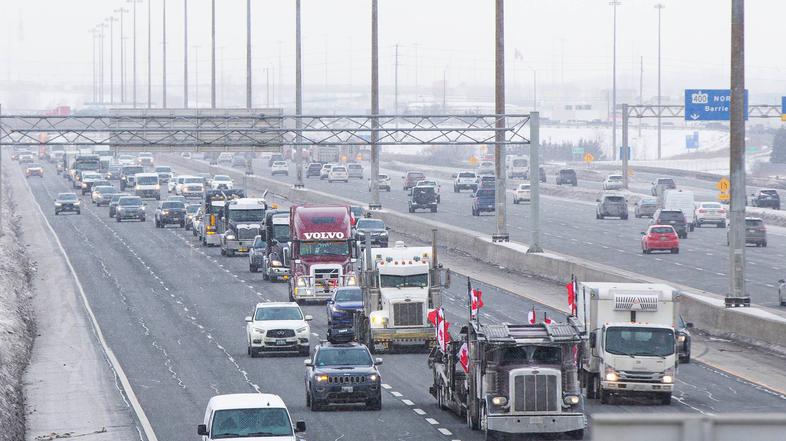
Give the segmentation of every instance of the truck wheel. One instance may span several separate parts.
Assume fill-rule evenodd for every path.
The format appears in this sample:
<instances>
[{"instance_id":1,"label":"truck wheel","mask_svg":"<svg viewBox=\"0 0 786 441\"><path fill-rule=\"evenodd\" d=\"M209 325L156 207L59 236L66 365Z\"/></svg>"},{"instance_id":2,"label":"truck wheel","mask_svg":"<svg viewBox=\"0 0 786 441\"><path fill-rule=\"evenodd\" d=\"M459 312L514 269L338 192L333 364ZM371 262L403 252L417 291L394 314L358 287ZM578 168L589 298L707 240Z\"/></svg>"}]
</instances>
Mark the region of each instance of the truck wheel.
<instances>
[{"instance_id":1,"label":"truck wheel","mask_svg":"<svg viewBox=\"0 0 786 441\"><path fill-rule=\"evenodd\" d=\"M695 227L696 226L692 223L690 224L689 225L689 231L692 232L694 231Z\"/></svg>"},{"instance_id":2,"label":"truck wheel","mask_svg":"<svg viewBox=\"0 0 786 441\"><path fill-rule=\"evenodd\" d=\"M432 213L436 213L437 211L437 207L432 207L431 210Z\"/></svg>"},{"instance_id":3,"label":"truck wheel","mask_svg":"<svg viewBox=\"0 0 786 441\"><path fill-rule=\"evenodd\" d=\"M256 272L257 272L258 268L257 267L253 265L249 265L249 271L253 273Z\"/></svg>"},{"instance_id":4,"label":"truck wheel","mask_svg":"<svg viewBox=\"0 0 786 441\"><path fill-rule=\"evenodd\" d=\"M671 403L672 396L670 392L669 393L665 393L661 396L660 403L663 405L670 405Z\"/></svg>"},{"instance_id":5,"label":"truck wheel","mask_svg":"<svg viewBox=\"0 0 786 441\"><path fill-rule=\"evenodd\" d=\"M584 374L588 376L586 388L587 388L586 395L588 399L598 399L598 393L600 386L599 375L591 374Z\"/></svg>"},{"instance_id":6,"label":"truck wheel","mask_svg":"<svg viewBox=\"0 0 786 441\"><path fill-rule=\"evenodd\" d=\"M567 432L567 436L571 439L576 440L580 440L584 439L584 430L582 429L581 429L573 431Z\"/></svg>"},{"instance_id":7,"label":"truck wheel","mask_svg":"<svg viewBox=\"0 0 786 441\"><path fill-rule=\"evenodd\" d=\"M266 269L264 270L263 271L263 280L269 280L270 278Z\"/></svg>"},{"instance_id":8,"label":"truck wheel","mask_svg":"<svg viewBox=\"0 0 786 441\"><path fill-rule=\"evenodd\" d=\"M473 406L471 401L467 409L466 414L466 419L469 430L479 430L480 428L479 420L479 416L477 415L478 409L474 409L475 406Z\"/></svg>"},{"instance_id":9,"label":"truck wheel","mask_svg":"<svg viewBox=\"0 0 786 441\"><path fill-rule=\"evenodd\" d=\"M611 400L611 398L610 394L599 387L599 395L601 404L609 404Z\"/></svg>"},{"instance_id":10,"label":"truck wheel","mask_svg":"<svg viewBox=\"0 0 786 441\"><path fill-rule=\"evenodd\" d=\"M226 256L226 250L223 248L222 248L220 253L222 256Z\"/></svg>"},{"instance_id":11,"label":"truck wheel","mask_svg":"<svg viewBox=\"0 0 786 441\"><path fill-rule=\"evenodd\" d=\"M228 250L230 249L226 250L226 256L229 257L234 257L235 255L235 251L233 250Z\"/></svg>"}]
</instances>

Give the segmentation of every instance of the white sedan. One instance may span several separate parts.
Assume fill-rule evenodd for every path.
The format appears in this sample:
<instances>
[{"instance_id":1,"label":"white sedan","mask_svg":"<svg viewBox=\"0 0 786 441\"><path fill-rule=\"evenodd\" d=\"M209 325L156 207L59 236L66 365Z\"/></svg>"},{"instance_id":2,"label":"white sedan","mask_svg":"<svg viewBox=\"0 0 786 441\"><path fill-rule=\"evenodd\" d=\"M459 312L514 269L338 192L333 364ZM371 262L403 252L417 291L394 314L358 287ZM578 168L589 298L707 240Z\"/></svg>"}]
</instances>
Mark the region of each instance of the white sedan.
<instances>
[{"instance_id":1,"label":"white sedan","mask_svg":"<svg viewBox=\"0 0 786 441\"><path fill-rule=\"evenodd\" d=\"M521 183L515 188L514 193L513 204L519 204L522 202L530 202L531 198L531 191L529 183Z\"/></svg>"},{"instance_id":2,"label":"white sedan","mask_svg":"<svg viewBox=\"0 0 786 441\"><path fill-rule=\"evenodd\" d=\"M329 183L332 183L334 181L340 181L349 182L349 178L347 168L342 165L335 165L331 167L327 178Z\"/></svg>"},{"instance_id":3,"label":"white sedan","mask_svg":"<svg viewBox=\"0 0 786 441\"><path fill-rule=\"evenodd\" d=\"M312 320L311 315L304 315L299 305L294 302L270 302L256 304L252 316L245 317L247 332L247 353L254 358L262 352L296 352L302 355L308 355L310 348L310 337L311 331L308 322Z\"/></svg>"},{"instance_id":4,"label":"white sedan","mask_svg":"<svg viewBox=\"0 0 786 441\"><path fill-rule=\"evenodd\" d=\"M271 167L271 175L275 176L276 175L280 174L288 176L288 172L289 168L286 161L274 161Z\"/></svg>"}]
</instances>

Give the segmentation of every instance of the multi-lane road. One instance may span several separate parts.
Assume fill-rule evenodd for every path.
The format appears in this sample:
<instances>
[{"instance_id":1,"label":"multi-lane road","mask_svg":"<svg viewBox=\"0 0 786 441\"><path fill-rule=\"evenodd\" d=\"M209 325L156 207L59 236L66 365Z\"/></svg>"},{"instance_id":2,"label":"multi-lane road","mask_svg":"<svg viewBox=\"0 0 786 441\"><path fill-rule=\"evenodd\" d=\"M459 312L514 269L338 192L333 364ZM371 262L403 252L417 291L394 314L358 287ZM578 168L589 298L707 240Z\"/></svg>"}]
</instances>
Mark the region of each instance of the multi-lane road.
<instances>
[{"instance_id":1,"label":"multi-lane road","mask_svg":"<svg viewBox=\"0 0 786 441\"><path fill-rule=\"evenodd\" d=\"M48 165L45 179L28 179L35 202L41 204L71 260L109 344L122 365L160 440L174 441L196 439L195 427L201 420L207 400L214 394L261 391L276 393L284 398L296 419L306 420L309 430L302 438L310 440L362 439L379 440L481 440L482 434L466 430L462 419L439 410L427 390L432 377L426 365L426 354L386 354L382 371L385 386L382 412L358 410L311 412L305 408L302 357L268 357L252 359L246 355L243 319L257 302L287 300L286 285L262 281L260 273L250 274L245 257L223 258L217 248L202 248L189 232L173 227L157 230L151 221L114 223L106 207L96 208L86 201L81 215L54 215L52 205L55 194L71 189ZM587 404L588 412L756 412L786 410L786 398L698 363L680 366L674 404L664 408L646 400L612 405ZM486 285L484 318L517 323L531 306L530 301ZM446 293L447 316L455 322L466 315L466 294L458 283ZM324 305L307 305L305 311L313 316L314 343L326 332ZM400 190L389 196L401 196ZM553 317L558 312L547 310Z\"/></svg>"},{"instance_id":2,"label":"multi-lane road","mask_svg":"<svg viewBox=\"0 0 786 441\"><path fill-rule=\"evenodd\" d=\"M614 219L596 220L594 199L580 200L543 196L541 205L542 246L546 249L581 258L722 295L728 291L728 252L725 229L713 228L698 228L682 241L680 254L674 255L665 254L643 255L640 246L641 233L651 220L631 218L626 221ZM745 278L753 302L765 306L777 306L777 280L786 276L786 228L769 227L767 248L748 247ZM453 193L451 183L442 179L441 202L437 213L419 212L415 215L476 231L481 234L490 235L496 230L495 217L489 214L478 217L471 216L471 199L468 192ZM306 187L361 201L371 200L366 181L352 180L348 183L339 182L329 183L312 178L305 181ZM512 240L530 242L530 208L527 204L514 205L508 196L508 229ZM407 194L400 185L402 173L394 170L385 170L392 178L392 191L380 193L383 208L407 212ZM698 192L697 200L710 200L712 183L686 179ZM652 175L644 174L633 179L633 191L648 192ZM260 161L256 161L254 170L260 175L269 177L269 169ZM288 177L278 176L273 178L290 183L296 182L293 171ZM600 182L585 182L581 185L601 191ZM429 176L429 167L418 168ZM204 163L195 166L203 170Z\"/></svg>"}]
</instances>

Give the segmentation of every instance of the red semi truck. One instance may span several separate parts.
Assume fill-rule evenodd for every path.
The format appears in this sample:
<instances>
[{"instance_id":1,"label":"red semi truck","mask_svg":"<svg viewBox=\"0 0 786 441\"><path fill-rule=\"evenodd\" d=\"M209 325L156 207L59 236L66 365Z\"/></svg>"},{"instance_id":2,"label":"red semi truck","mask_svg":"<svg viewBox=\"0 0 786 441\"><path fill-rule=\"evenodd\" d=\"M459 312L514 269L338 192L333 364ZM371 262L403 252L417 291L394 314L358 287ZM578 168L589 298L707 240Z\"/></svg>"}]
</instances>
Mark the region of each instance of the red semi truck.
<instances>
[{"instance_id":1,"label":"red semi truck","mask_svg":"<svg viewBox=\"0 0 786 441\"><path fill-rule=\"evenodd\" d=\"M290 208L290 229L292 241L291 249L289 299L299 303L307 301L320 301L330 299L337 287L357 285L357 277L354 270L356 259L354 255L354 243L351 232L350 210L349 206L333 205L295 205Z\"/></svg>"}]
</instances>

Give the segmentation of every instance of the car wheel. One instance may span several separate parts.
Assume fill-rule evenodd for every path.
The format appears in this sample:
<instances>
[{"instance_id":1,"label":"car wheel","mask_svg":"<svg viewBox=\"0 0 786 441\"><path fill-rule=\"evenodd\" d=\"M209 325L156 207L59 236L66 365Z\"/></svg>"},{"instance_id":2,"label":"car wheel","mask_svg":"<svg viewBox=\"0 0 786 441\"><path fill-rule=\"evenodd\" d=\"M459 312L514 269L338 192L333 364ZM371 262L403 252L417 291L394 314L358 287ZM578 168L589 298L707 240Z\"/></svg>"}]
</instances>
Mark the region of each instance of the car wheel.
<instances>
[{"instance_id":1,"label":"car wheel","mask_svg":"<svg viewBox=\"0 0 786 441\"><path fill-rule=\"evenodd\" d=\"M270 280L269 274L267 270L263 270L263 280Z\"/></svg>"},{"instance_id":2,"label":"car wheel","mask_svg":"<svg viewBox=\"0 0 786 441\"><path fill-rule=\"evenodd\" d=\"M672 254L679 254L679 248L675 248L671 250Z\"/></svg>"},{"instance_id":3,"label":"car wheel","mask_svg":"<svg viewBox=\"0 0 786 441\"><path fill-rule=\"evenodd\" d=\"M435 207L431 208L431 212L434 213L438 212L437 211L437 209L438 208Z\"/></svg>"},{"instance_id":4,"label":"car wheel","mask_svg":"<svg viewBox=\"0 0 786 441\"><path fill-rule=\"evenodd\" d=\"M670 405L671 403L672 397L671 392L666 392L668 393L664 393L661 397L660 402L662 405Z\"/></svg>"},{"instance_id":5,"label":"car wheel","mask_svg":"<svg viewBox=\"0 0 786 441\"><path fill-rule=\"evenodd\" d=\"M310 401L310 410L313 411L319 411L321 410L321 406L317 400L312 397Z\"/></svg>"},{"instance_id":6,"label":"car wheel","mask_svg":"<svg viewBox=\"0 0 786 441\"><path fill-rule=\"evenodd\" d=\"M767 247L767 242L765 241L763 242L762 243L762 247Z\"/></svg>"},{"instance_id":7,"label":"car wheel","mask_svg":"<svg viewBox=\"0 0 786 441\"><path fill-rule=\"evenodd\" d=\"M120 223L121 222L121 218L118 216L116 216L116 222Z\"/></svg>"},{"instance_id":8,"label":"car wheel","mask_svg":"<svg viewBox=\"0 0 786 441\"><path fill-rule=\"evenodd\" d=\"M366 407L370 410L374 411L378 411L381 410L382 406L382 396L380 392L377 397L374 399L367 402Z\"/></svg>"},{"instance_id":9,"label":"car wheel","mask_svg":"<svg viewBox=\"0 0 786 441\"><path fill-rule=\"evenodd\" d=\"M311 403L310 394L307 389L306 391L305 398L306 407L309 407L310 409ZM308 387L307 385L306 387Z\"/></svg>"},{"instance_id":10,"label":"car wheel","mask_svg":"<svg viewBox=\"0 0 786 441\"><path fill-rule=\"evenodd\" d=\"M258 271L258 268L256 266L250 265L249 266L249 271L253 273L254 273Z\"/></svg>"},{"instance_id":11,"label":"car wheel","mask_svg":"<svg viewBox=\"0 0 786 441\"><path fill-rule=\"evenodd\" d=\"M146 218L145 217L141 217L140 220L140 222L145 222L146 220Z\"/></svg>"}]
</instances>

